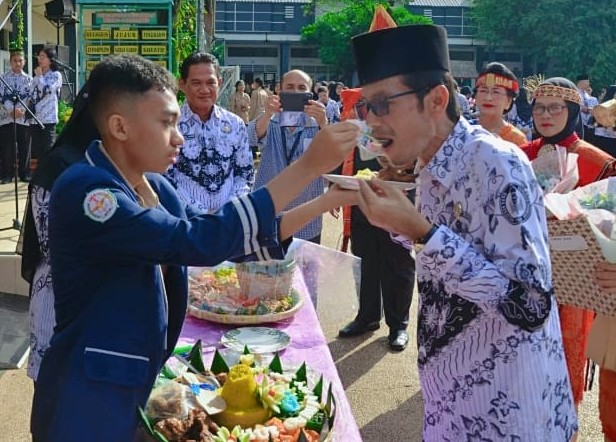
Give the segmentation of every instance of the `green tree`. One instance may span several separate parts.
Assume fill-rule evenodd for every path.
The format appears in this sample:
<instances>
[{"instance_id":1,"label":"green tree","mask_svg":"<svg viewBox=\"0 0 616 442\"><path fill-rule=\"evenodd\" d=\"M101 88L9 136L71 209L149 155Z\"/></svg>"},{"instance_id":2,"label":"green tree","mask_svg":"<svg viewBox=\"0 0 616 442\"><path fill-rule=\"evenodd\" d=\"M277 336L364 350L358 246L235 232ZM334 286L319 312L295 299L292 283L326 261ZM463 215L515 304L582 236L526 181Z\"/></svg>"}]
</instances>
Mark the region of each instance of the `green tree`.
<instances>
[{"instance_id":1,"label":"green tree","mask_svg":"<svg viewBox=\"0 0 616 442\"><path fill-rule=\"evenodd\" d=\"M522 50L525 58L547 77L562 76L573 79L580 73L589 73L595 87L613 83L616 78L616 65L613 61L616 54L616 42L613 36L613 25L616 21L616 3L612 0L593 0L592 5L576 0L518 0L505 2L501 0L473 0L473 14L478 26L480 38L484 39L493 47L509 44Z\"/></svg>"},{"instance_id":2,"label":"green tree","mask_svg":"<svg viewBox=\"0 0 616 442\"><path fill-rule=\"evenodd\" d=\"M301 32L303 42L317 46L319 57L323 63L331 66L339 77L346 80L350 79L355 68L351 42L352 37L368 31L374 12L375 6L380 3L384 5L397 24L401 25L415 23L432 23L428 18L421 16L415 16L402 6L390 8L387 2L380 2L373 0L347 0L343 8L334 12L327 12L316 19L314 23L304 27Z\"/></svg>"},{"instance_id":3,"label":"green tree","mask_svg":"<svg viewBox=\"0 0 616 442\"><path fill-rule=\"evenodd\" d=\"M18 4L13 13L12 21L13 25L13 31L11 34L12 39L9 45L9 49L12 51L23 51L25 44L25 29L24 25L23 4ZM17 3L20 3L21 0L18 0Z\"/></svg>"},{"instance_id":4,"label":"green tree","mask_svg":"<svg viewBox=\"0 0 616 442\"><path fill-rule=\"evenodd\" d=\"M174 65L171 70L177 76L179 73L179 65L183 60L197 50L196 32L197 20L196 22L197 4L195 0L181 0L176 7L173 26L173 33L172 44L174 56Z\"/></svg>"}]
</instances>

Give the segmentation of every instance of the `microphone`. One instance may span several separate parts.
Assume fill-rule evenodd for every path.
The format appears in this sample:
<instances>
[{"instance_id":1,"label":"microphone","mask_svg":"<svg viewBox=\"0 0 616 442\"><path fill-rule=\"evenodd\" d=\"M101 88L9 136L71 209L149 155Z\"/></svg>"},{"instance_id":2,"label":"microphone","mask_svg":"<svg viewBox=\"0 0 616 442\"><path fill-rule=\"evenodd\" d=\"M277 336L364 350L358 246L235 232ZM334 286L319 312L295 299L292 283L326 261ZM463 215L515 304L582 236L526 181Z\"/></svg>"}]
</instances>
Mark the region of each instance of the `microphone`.
<instances>
[{"instance_id":1,"label":"microphone","mask_svg":"<svg viewBox=\"0 0 616 442\"><path fill-rule=\"evenodd\" d=\"M52 62L65 69L71 70L69 71L74 72L76 71L70 66L56 59Z\"/></svg>"}]
</instances>

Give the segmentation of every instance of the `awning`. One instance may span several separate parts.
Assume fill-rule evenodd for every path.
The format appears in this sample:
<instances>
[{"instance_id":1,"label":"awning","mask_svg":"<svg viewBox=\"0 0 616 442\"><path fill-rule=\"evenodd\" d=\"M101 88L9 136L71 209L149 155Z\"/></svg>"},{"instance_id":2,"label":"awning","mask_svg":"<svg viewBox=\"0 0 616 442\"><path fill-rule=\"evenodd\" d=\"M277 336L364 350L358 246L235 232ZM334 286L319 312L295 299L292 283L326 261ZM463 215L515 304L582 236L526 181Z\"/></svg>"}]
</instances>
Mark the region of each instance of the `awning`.
<instances>
[{"instance_id":1,"label":"awning","mask_svg":"<svg viewBox=\"0 0 616 442\"><path fill-rule=\"evenodd\" d=\"M458 78L477 78L478 74L474 60L472 61L450 60L450 66L453 77Z\"/></svg>"}]
</instances>

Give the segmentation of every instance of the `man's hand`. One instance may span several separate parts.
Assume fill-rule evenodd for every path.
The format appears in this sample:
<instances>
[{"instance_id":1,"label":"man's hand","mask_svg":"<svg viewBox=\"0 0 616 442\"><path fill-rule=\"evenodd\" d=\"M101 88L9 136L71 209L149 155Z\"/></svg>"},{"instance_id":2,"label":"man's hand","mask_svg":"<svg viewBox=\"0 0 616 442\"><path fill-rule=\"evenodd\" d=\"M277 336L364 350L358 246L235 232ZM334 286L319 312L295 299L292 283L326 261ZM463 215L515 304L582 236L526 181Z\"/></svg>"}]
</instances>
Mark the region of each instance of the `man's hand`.
<instances>
[{"instance_id":1,"label":"man's hand","mask_svg":"<svg viewBox=\"0 0 616 442\"><path fill-rule=\"evenodd\" d=\"M313 100L309 100L307 105L304 106L304 110L307 115L315 119L320 128L324 128L328 123L327 119L326 110L325 106L321 103Z\"/></svg>"},{"instance_id":2,"label":"man's hand","mask_svg":"<svg viewBox=\"0 0 616 442\"><path fill-rule=\"evenodd\" d=\"M265 117L269 119L275 114L282 111L280 97L276 95L270 95L266 98L265 105Z\"/></svg>"},{"instance_id":3,"label":"man's hand","mask_svg":"<svg viewBox=\"0 0 616 442\"><path fill-rule=\"evenodd\" d=\"M358 180L360 185L358 205L371 224L393 233L404 235L413 241L423 238L429 231L432 225L417 210L413 204L402 191L381 180L373 179L369 181Z\"/></svg>"},{"instance_id":4,"label":"man's hand","mask_svg":"<svg viewBox=\"0 0 616 442\"><path fill-rule=\"evenodd\" d=\"M297 162L301 162L301 167L308 172L315 173L317 176L330 171L339 166L356 145L359 133L359 129L353 123L343 123L327 126L318 132L307 150Z\"/></svg>"},{"instance_id":5,"label":"man's hand","mask_svg":"<svg viewBox=\"0 0 616 442\"><path fill-rule=\"evenodd\" d=\"M281 107L280 100L279 96L271 95L266 98L265 105L264 114L260 116L257 120L255 128L256 134L258 139L261 140L266 134L271 120L273 115L281 111Z\"/></svg>"}]
</instances>

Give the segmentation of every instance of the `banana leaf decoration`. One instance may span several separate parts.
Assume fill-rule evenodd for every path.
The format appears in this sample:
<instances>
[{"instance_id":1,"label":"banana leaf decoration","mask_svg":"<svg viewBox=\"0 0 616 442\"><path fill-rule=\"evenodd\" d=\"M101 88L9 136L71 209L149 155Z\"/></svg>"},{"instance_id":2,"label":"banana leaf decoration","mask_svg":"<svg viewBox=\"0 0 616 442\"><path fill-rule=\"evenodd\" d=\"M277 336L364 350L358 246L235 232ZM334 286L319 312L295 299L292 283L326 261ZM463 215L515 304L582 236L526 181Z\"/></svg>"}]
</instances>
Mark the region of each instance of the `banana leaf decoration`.
<instances>
[{"instance_id":1,"label":"banana leaf decoration","mask_svg":"<svg viewBox=\"0 0 616 442\"><path fill-rule=\"evenodd\" d=\"M222 373L229 373L229 368L226 362L222 356L220 354L218 350L216 350L214 356L211 367L210 369L212 373L217 374L215 375Z\"/></svg>"},{"instance_id":2,"label":"banana leaf decoration","mask_svg":"<svg viewBox=\"0 0 616 442\"><path fill-rule=\"evenodd\" d=\"M203 361L202 341L198 340L190 351L187 359L193 367L203 374L205 374L206 370Z\"/></svg>"}]
</instances>

